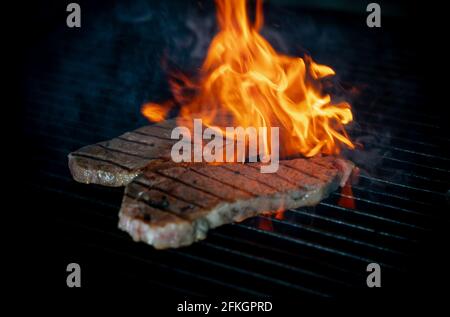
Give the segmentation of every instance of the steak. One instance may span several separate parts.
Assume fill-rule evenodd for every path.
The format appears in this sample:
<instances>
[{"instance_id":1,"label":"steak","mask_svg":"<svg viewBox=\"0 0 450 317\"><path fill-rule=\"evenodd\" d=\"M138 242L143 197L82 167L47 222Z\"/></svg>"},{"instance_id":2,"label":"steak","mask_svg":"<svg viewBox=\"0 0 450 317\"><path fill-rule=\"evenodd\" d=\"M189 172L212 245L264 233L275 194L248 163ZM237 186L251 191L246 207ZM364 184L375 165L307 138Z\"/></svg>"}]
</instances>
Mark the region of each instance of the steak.
<instances>
[{"instance_id":1,"label":"steak","mask_svg":"<svg viewBox=\"0 0 450 317\"><path fill-rule=\"evenodd\" d=\"M74 152L70 153L68 157L70 170L73 177L77 182L99 184L107 186L123 186L127 184L138 175L147 166L152 164L157 165L170 159L171 146L179 140L174 140L170 138L172 129L176 126L176 120L172 119L153 125L145 126L136 130L129 132L110 140L83 147Z\"/></svg>"},{"instance_id":2,"label":"steak","mask_svg":"<svg viewBox=\"0 0 450 317\"><path fill-rule=\"evenodd\" d=\"M153 125L145 126L110 140L91 145L85 146L73 152L68 155L69 166L72 176L76 181L87 184L91 183L115 187L124 186L133 180L145 168L155 167L172 161L171 156L171 150L173 145L180 141L177 139L171 139L172 130L179 125L189 126L189 120L184 123L183 119L177 118L164 121ZM205 144L205 140L201 139L201 143Z\"/></svg>"},{"instance_id":3,"label":"steak","mask_svg":"<svg viewBox=\"0 0 450 317\"><path fill-rule=\"evenodd\" d=\"M280 210L315 205L346 182L354 165L348 161L329 156L306 159L296 159L280 161L278 172L271 174L264 174L259 171L260 163L211 165L203 164L170 164L157 167L148 167L127 185L119 215L119 228L129 233L135 241L142 241L151 245L158 249L173 248L189 245L205 238L208 230L224 224L242 220L263 213Z\"/></svg>"}]
</instances>

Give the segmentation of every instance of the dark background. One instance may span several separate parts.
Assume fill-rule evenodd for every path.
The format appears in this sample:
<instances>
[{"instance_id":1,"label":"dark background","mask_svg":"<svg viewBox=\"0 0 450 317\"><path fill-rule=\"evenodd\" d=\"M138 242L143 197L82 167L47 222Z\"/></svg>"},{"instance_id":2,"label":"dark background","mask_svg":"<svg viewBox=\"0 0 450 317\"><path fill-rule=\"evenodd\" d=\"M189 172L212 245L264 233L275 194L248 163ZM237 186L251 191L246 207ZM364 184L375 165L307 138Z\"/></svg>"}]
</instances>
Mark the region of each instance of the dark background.
<instances>
[{"instance_id":1,"label":"dark background","mask_svg":"<svg viewBox=\"0 0 450 317\"><path fill-rule=\"evenodd\" d=\"M71 190L83 200L107 200L105 204L120 206L121 189L106 192L100 188L90 189L78 184L59 185L59 181L48 177L48 173L63 173L65 155L83 145L97 142L146 124L138 110L144 101L161 101L170 96L162 61L165 57L178 67L192 71L202 62L202 46L196 46L199 40L184 23L188 15L207 40L214 34L214 24L204 24L205 17L214 16L213 1L78 1L82 9L82 28L69 30L65 25L67 1L36 1L31 4L15 6L7 11L12 19L5 41L12 54L8 63L13 69L14 96L10 104L19 127L19 135L13 138L14 163L25 167L13 172L13 179L21 178L9 197L15 200L14 214L21 228L15 231L13 252L19 274L14 274L15 286L20 293L59 295L66 299L84 291L113 293L122 295L151 294L153 299L175 301L187 295L177 289L172 289L153 276L159 273L141 263L131 265L128 260L86 246L93 242L107 245L119 242L94 240L69 224L85 221L100 229L106 226L94 217L89 221L90 211L82 201L66 196ZM378 106L384 102L383 109L388 112L397 107L404 113L410 111L416 121L444 126L449 121L443 100L445 80L440 78L445 69L443 12L438 2L378 1L382 8L382 28L369 29L365 23L367 1L297 1L282 0L265 2L265 36L282 52L298 55L308 51L318 62L333 66L346 94L354 87L359 92L355 99L356 122L371 121L381 134L380 138L371 142L386 144L396 132L396 122L385 123L377 116ZM374 296L381 303L398 303L404 305L439 304L448 293L445 287L448 283L446 252L448 239L447 229L448 219L444 217L442 222L425 241L408 267L408 274L387 279L380 290L359 290L341 295L337 299L350 302L372 303ZM433 140L438 147L437 154L448 155L448 131L429 129L420 130L406 124L405 129L411 131L410 137L419 140ZM79 291L65 287L65 268L68 262L81 263L83 286ZM369 149L354 159L370 171L378 166L380 153ZM286 301L286 308L294 307L301 298L285 293L275 298ZM391 106L382 98L387 95L397 102ZM448 211L448 204L443 203L437 213ZM113 217L106 230L115 231L114 222ZM78 130L68 126L76 121ZM46 94L36 93L46 86ZM402 175L391 175L398 180L403 180ZM363 111L370 111L373 116L365 116ZM144 252L146 247L141 245L138 252ZM126 251L130 243L123 246ZM30 266L34 273L29 275Z\"/></svg>"}]
</instances>

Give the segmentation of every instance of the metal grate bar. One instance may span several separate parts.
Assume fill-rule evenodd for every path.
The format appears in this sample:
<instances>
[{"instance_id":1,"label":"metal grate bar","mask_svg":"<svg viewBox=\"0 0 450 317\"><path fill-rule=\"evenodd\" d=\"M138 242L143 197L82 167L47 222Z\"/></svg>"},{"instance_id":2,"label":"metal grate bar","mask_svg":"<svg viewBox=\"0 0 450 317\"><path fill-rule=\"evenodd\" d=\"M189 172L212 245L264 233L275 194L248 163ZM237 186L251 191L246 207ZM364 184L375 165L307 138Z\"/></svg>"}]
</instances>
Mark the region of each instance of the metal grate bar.
<instances>
[{"instance_id":1,"label":"metal grate bar","mask_svg":"<svg viewBox=\"0 0 450 317\"><path fill-rule=\"evenodd\" d=\"M55 188L50 188L51 191L55 191L61 193L65 195L71 195L73 196L71 193L66 191L61 191L53 189ZM113 234L116 238L117 237L122 239L124 237L122 236L117 234ZM81 199L85 200L85 198L77 195L74 196L75 197L78 199L82 198ZM116 209L116 207L109 204L107 206L112 209ZM247 257L252 257L254 256L248 255L244 255ZM112 233L104 232L111 235ZM245 254L241 252L241 255L243 255ZM90 202L92 201L87 200ZM272 260L271 264L273 262ZM98 231L97 228L96 230Z\"/></svg>"},{"instance_id":2,"label":"metal grate bar","mask_svg":"<svg viewBox=\"0 0 450 317\"><path fill-rule=\"evenodd\" d=\"M369 204L383 207L388 208L394 211L401 211L421 217L425 217L435 219L437 219L437 217L429 214L425 214L421 212L419 212L396 206L371 200L358 197L344 194L340 193L332 193L332 195L339 197L343 197L351 199L358 201L364 202Z\"/></svg>"},{"instance_id":3,"label":"metal grate bar","mask_svg":"<svg viewBox=\"0 0 450 317\"><path fill-rule=\"evenodd\" d=\"M307 212L306 209L290 209L291 212L305 215L313 218L317 218L323 220L345 226L355 229L366 231L375 234L385 236L391 238L397 239L414 243L417 243L417 240L413 240L413 239L398 235L378 230L364 226L351 223L341 220L339 220L314 213Z\"/></svg>"},{"instance_id":4,"label":"metal grate bar","mask_svg":"<svg viewBox=\"0 0 450 317\"><path fill-rule=\"evenodd\" d=\"M362 174L360 174L359 178L363 178L374 182L379 182L398 187L400 187L416 191L423 192L435 195L439 197L445 198L445 194L431 190L428 190L423 188L419 188L411 186L404 184L402 184L395 182L375 177Z\"/></svg>"},{"instance_id":5,"label":"metal grate bar","mask_svg":"<svg viewBox=\"0 0 450 317\"><path fill-rule=\"evenodd\" d=\"M429 229L419 226L404 222L376 215L371 214L367 212L351 209L340 206L338 206L323 202L319 204L322 205L333 208L338 209L342 211L359 215L387 222L401 226L403 226L407 227L421 231L428 231Z\"/></svg>"},{"instance_id":6,"label":"metal grate bar","mask_svg":"<svg viewBox=\"0 0 450 317\"><path fill-rule=\"evenodd\" d=\"M293 223L289 221L285 220L282 221L272 217L258 215L257 218L261 218L270 219L271 222L289 226L300 229L304 231L310 231L322 235L354 244L361 245L374 249L377 249L386 252L394 254L401 255L405 256L405 254L399 251L377 245L352 238L347 237L343 235L329 232L313 227L304 225L297 223Z\"/></svg>"}]
</instances>

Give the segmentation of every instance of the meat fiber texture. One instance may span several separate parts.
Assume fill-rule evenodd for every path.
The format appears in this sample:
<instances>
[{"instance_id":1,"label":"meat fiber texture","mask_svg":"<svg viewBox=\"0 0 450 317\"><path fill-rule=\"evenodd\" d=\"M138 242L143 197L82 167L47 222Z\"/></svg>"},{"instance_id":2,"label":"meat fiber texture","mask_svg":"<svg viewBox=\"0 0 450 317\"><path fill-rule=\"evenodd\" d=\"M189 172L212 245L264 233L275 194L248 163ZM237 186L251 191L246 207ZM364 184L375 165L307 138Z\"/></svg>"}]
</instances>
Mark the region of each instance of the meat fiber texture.
<instances>
[{"instance_id":1,"label":"meat fiber texture","mask_svg":"<svg viewBox=\"0 0 450 317\"><path fill-rule=\"evenodd\" d=\"M119 227L130 234L135 241L142 241L151 245L158 249L173 248L189 245L205 238L209 229L267 212L315 205L345 183L354 165L350 162L332 157L318 157L309 159L296 159L281 161L278 171L272 174L261 174L259 163L241 164L236 163L217 166L204 164L172 166L156 170L152 169L146 170L127 185L119 215Z\"/></svg>"},{"instance_id":2,"label":"meat fiber texture","mask_svg":"<svg viewBox=\"0 0 450 317\"><path fill-rule=\"evenodd\" d=\"M85 146L69 154L68 158L70 171L74 179L79 182L88 184L90 183L116 187L123 186L127 184L140 174L143 169L150 165L157 165L171 160L170 152L172 147L177 141L170 138L172 129L176 126L176 121L172 119L154 125L146 126L124 134L113 139L95 144Z\"/></svg>"}]
</instances>

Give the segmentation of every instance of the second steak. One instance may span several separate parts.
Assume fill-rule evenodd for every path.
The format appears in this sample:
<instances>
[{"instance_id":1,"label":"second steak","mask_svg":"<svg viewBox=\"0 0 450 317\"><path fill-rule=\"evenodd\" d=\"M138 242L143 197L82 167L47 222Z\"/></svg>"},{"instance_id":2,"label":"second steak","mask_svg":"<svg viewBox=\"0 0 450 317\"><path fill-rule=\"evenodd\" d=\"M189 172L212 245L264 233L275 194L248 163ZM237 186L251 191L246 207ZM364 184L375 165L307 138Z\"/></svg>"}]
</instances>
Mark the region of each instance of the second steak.
<instances>
[{"instance_id":1,"label":"second steak","mask_svg":"<svg viewBox=\"0 0 450 317\"><path fill-rule=\"evenodd\" d=\"M160 169L148 169L127 185L119 216L119 227L127 232L137 241L143 241L159 249L184 246L205 238L208 230L224 224L242 220L264 212L315 205L346 182L353 167L351 162L329 156L306 159L296 159L281 161L278 172L273 174L262 174L259 170L259 163L247 164L203 165L205 164L168 166Z\"/></svg>"}]
</instances>

